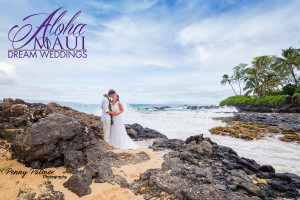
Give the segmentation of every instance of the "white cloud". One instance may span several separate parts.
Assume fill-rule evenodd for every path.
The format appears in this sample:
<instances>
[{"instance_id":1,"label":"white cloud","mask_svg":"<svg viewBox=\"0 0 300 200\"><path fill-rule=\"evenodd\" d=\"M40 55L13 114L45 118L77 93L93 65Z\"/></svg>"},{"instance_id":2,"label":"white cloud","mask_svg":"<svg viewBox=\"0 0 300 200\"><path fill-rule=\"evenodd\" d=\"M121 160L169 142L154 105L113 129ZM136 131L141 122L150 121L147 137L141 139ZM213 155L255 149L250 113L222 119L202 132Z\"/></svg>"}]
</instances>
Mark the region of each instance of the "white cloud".
<instances>
[{"instance_id":1,"label":"white cloud","mask_svg":"<svg viewBox=\"0 0 300 200\"><path fill-rule=\"evenodd\" d=\"M58 95L62 93L57 89L56 89L52 87L42 86L44 85L33 84L22 78L17 72L17 67L11 64L9 64L4 62L0 62L0 97L4 98L5 97L11 97L18 98L22 97L27 98L46 97L50 97L54 95Z\"/></svg>"},{"instance_id":2,"label":"white cloud","mask_svg":"<svg viewBox=\"0 0 300 200\"><path fill-rule=\"evenodd\" d=\"M85 3L88 5L92 6L97 9L99 9L104 13L114 12L129 13L135 12L147 9L155 5L158 1L159 0L146 0L142 1L138 0L129 0L115 1L105 2L90 0L92 1L86 1Z\"/></svg>"},{"instance_id":3,"label":"white cloud","mask_svg":"<svg viewBox=\"0 0 300 200\"><path fill-rule=\"evenodd\" d=\"M229 68L225 65L236 65L240 62L245 62L249 63L254 56L280 54L282 48L287 48L293 45L299 45L299 40L300 26L298 22L300 18L300 13L296 11L300 5L299 1L283 7L269 10L264 7L256 8L241 12L236 11L215 16L192 24L184 28L177 36L177 41L189 50L191 57L189 59L202 63L203 68Z\"/></svg>"},{"instance_id":4,"label":"white cloud","mask_svg":"<svg viewBox=\"0 0 300 200\"><path fill-rule=\"evenodd\" d=\"M16 83L17 81L17 77L15 73L15 69L12 65L1 62L0 63L0 85L3 84L3 85L10 84L11 84L11 85Z\"/></svg>"},{"instance_id":5,"label":"white cloud","mask_svg":"<svg viewBox=\"0 0 300 200\"><path fill-rule=\"evenodd\" d=\"M0 36L0 45L1 61L10 67L0 67L0 89L2 97L13 96L30 98L51 99L92 103L97 103L102 93L111 88L115 88L127 102L135 103L168 102L218 103L221 99L233 94L231 88L219 84L222 74L231 72L233 67L241 62L250 63L253 57L266 54L280 54L281 49L291 46L299 46L299 40L300 30L298 20L300 16L298 9L300 5L299 1L292 1L269 7L270 1L240 7L234 10L216 13L207 5L209 1L205 2L189 1L179 1L171 8L160 2L158 7L155 1L144 1L140 4L133 1L103 3L96 1L90 1L76 5L71 1L64 6L70 15L74 11L81 9L82 13L78 20L88 24L86 31L86 47L88 51L88 59L68 59L44 60L6 59L8 46L7 37L7 30L14 24L33 10L40 10L32 4L24 3L25 10L20 8L16 11L19 15L14 19L11 13L2 9L4 18ZM229 5L235 5L236 1L223 1L222 9ZM49 2L41 7L48 10ZM53 9L60 4L52 4Z\"/></svg>"}]
</instances>

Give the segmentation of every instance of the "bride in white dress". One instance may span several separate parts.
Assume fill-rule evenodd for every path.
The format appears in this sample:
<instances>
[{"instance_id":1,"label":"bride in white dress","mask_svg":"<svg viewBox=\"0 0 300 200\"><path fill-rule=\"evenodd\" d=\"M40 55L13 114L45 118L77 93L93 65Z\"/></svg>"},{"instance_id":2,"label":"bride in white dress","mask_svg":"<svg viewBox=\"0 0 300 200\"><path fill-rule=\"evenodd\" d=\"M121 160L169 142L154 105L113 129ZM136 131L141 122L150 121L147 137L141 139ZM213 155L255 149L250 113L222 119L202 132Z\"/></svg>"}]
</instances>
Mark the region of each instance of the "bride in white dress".
<instances>
[{"instance_id":1,"label":"bride in white dress","mask_svg":"<svg viewBox=\"0 0 300 200\"><path fill-rule=\"evenodd\" d=\"M117 115L113 115L113 125L111 126L111 130L109 140L109 144L117 148L124 149L136 149L141 147L135 143L128 135L126 131L126 129L121 114L124 110L122 105L119 100L119 95L118 97L117 93L113 99L112 106L112 110L113 112L117 112L121 113Z\"/></svg>"}]
</instances>

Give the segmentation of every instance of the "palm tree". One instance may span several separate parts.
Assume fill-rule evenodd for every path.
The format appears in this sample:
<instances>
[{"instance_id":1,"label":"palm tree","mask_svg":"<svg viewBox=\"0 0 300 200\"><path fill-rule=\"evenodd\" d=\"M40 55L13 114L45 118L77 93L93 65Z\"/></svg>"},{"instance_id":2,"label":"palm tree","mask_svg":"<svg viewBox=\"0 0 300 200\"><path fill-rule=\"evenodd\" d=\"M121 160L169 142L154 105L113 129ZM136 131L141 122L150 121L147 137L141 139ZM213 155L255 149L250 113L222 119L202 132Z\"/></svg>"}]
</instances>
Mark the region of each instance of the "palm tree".
<instances>
[{"instance_id":1,"label":"palm tree","mask_svg":"<svg viewBox=\"0 0 300 200\"><path fill-rule=\"evenodd\" d=\"M294 80L295 83L298 87L298 81L294 71L296 67L296 69L300 70L300 59L299 50L295 49L291 47L287 49L282 49L282 57L284 58L277 58L279 62L279 67L281 67L283 71L284 70L289 71L291 75Z\"/></svg>"},{"instance_id":2,"label":"palm tree","mask_svg":"<svg viewBox=\"0 0 300 200\"><path fill-rule=\"evenodd\" d=\"M230 78L229 77L227 74L224 74L222 78L223 78L221 81L221 85L226 85L228 83L231 87L235 94L236 95L237 95L236 92L233 87L231 83L232 83L232 79Z\"/></svg>"},{"instance_id":3,"label":"palm tree","mask_svg":"<svg viewBox=\"0 0 300 200\"><path fill-rule=\"evenodd\" d=\"M234 83L238 83L240 92L239 91L240 96L242 94L241 81L245 83L244 91L245 89L245 95L249 95L251 93L256 97L262 97L271 94L273 91L280 90L280 86L286 85L287 83L294 82L298 86L300 82L300 76L298 76L296 70L300 70L300 49L296 49L291 47L287 49L282 49L282 58L267 55L256 57L253 59L251 67L247 67L247 64L240 63L239 65L234 67L233 70L234 74L230 77L226 74L224 74L221 83L223 85L229 84L236 95L237 94L232 85Z\"/></svg>"},{"instance_id":4,"label":"palm tree","mask_svg":"<svg viewBox=\"0 0 300 200\"><path fill-rule=\"evenodd\" d=\"M240 96L241 94L241 87L240 82L243 77L244 73L243 75L244 70L247 65L248 64L240 63L239 65L234 67L233 69L234 73L233 75L233 79L238 82L240 91Z\"/></svg>"},{"instance_id":5,"label":"palm tree","mask_svg":"<svg viewBox=\"0 0 300 200\"><path fill-rule=\"evenodd\" d=\"M255 67L258 71L256 72L260 75L261 79L260 79L262 87L263 96L267 94L268 91L272 90L272 88L270 88L270 83L274 77L275 75L273 71L272 70L272 66L276 60L276 56L273 56L265 55L263 56L255 57L253 61L252 60L253 67Z\"/></svg>"},{"instance_id":6,"label":"palm tree","mask_svg":"<svg viewBox=\"0 0 300 200\"><path fill-rule=\"evenodd\" d=\"M300 49L297 49L296 52L296 57L295 61L297 66L299 67L300 65ZM298 67L298 69L299 69L299 68Z\"/></svg>"},{"instance_id":7,"label":"palm tree","mask_svg":"<svg viewBox=\"0 0 300 200\"><path fill-rule=\"evenodd\" d=\"M283 87L285 85L292 81L293 81L291 75L289 71L284 68L282 68L281 61L276 57L274 62L271 66L271 70L274 75L273 79L277 79L277 83L278 87L279 85Z\"/></svg>"},{"instance_id":8,"label":"palm tree","mask_svg":"<svg viewBox=\"0 0 300 200\"><path fill-rule=\"evenodd\" d=\"M254 61L252 61L252 64L259 70L266 71L269 66L273 63L275 58L277 57L273 56L265 55L263 56L256 57L255 56Z\"/></svg>"},{"instance_id":9,"label":"palm tree","mask_svg":"<svg viewBox=\"0 0 300 200\"><path fill-rule=\"evenodd\" d=\"M253 96L258 97L262 97L264 93L263 90L262 84L260 84L261 82L261 78L259 72L259 70L253 67L249 67L251 68L246 68L244 71L245 75L244 79L245 83L245 88L244 86L243 90L247 90L245 94L245 96L250 95L248 94L253 93Z\"/></svg>"}]
</instances>

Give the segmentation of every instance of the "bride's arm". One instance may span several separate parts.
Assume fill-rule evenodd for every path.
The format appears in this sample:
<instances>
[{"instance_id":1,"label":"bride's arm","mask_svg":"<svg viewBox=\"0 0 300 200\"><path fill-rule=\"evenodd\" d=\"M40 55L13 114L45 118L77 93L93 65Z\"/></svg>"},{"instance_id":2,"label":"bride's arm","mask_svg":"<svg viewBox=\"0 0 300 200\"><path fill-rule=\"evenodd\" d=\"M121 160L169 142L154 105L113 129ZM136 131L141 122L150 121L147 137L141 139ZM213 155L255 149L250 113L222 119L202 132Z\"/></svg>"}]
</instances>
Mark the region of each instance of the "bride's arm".
<instances>
[{"instance_id":1,"label":"bride's arm","mask_svg":"<svg viewBox=\"0 0 300 200\"><path fill-rule=\"evenodd\" d=\"M121 103L119 101L118 104L120 112L117 112L120 114L124 112L124 109Z\"/></svg>"}]
</instances>

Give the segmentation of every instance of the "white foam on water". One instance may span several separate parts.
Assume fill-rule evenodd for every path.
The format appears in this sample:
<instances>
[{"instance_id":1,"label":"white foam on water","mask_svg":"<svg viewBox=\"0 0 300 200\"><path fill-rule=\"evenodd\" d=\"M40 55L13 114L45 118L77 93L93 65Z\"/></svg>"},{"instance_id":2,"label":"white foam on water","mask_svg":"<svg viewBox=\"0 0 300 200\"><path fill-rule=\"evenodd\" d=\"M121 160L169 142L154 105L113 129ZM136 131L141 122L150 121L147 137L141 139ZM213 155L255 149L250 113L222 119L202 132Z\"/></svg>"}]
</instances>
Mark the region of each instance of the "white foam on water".
<instances>
[{"instance_id":1,"label":"white foam on water","mask_svg":"<svg viewBox=\"0 0 300 200\"><path fill-rule=\"evenodd\" d=\"M92 113L96 116L101 116L102 114L102 110L100 106L100 104L96 109L94 113Z\"/></svg>"},{"instance_id":2,"label":"white foam on water","mask_svg":"<svg viewBox=\"0 0 300 200\"><path fill-rule=\"evenodd\" d=\"M265 164L272 165L276 170L276 172L291 172L300 175L300 144L283 142L273 138L269 138L258 140L247 141L227 136L212 135L208 130L216 126L224 126L225 124L212 118L217 117L223 117L232 116L237 110L231 107L227 107L212 109L207 109L195 111L178 111L173 109L172 111L158 111L145 113L141 112L138 112L132 108L128 107L123 115L125 122L129 124L138 123L145 127L148 127L156 130L164 134L170 139L175 138L183 139L184 140L190 136L198 134L204 134L205 137L209 137L220 145L231 147L241 156L248 158L253 159L261 165Z\"/></svg>"}]
</instances>

